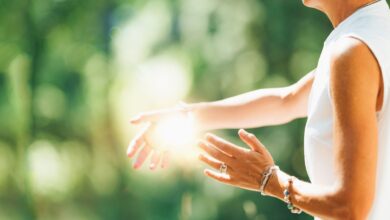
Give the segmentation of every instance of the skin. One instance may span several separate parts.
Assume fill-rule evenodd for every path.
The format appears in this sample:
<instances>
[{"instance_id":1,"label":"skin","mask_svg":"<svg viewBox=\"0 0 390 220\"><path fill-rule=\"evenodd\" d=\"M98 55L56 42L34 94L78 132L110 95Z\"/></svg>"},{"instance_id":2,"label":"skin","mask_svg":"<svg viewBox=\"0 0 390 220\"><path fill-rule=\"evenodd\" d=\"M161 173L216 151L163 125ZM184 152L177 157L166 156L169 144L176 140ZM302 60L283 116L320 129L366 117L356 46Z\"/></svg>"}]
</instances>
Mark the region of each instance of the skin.
<instances>
[{"instance_id":1,"label":"skin","mask_svg":"<svg viewBox=\"0 0 390 220\"><path fill-rule=\"evenodd\" d=\"M334 27L337 27L341 22L355 11L360 7L371 2L373 2L373 0L346 0L342 1L336 0L303 0L303 4L308 7L316 9L326 14L329 19Z\"/></svg>"},{"instance_id":2,"label":"skin","mask_svg":"<svg viewBox=\"0 0 390 220\"><path fill-rule=\"evenodd\" d=\"M331 56L330 79L331 95L334 119L333 138L334 163L336 170L336 182L330 186L317 185L295 179L290 189L292 203L307 213L325 219L366 219L370 211L375 194L378 134L376 112L382 108L383 102L383 85L380 68L375 57L367 46L358 39L350 38L344 38L337 41ZM306 116L307 100L314 78L313 73L309 73L297 83L288 87L275 89L259 90L216 102L187 105L204 129L260 127L260 126L282 124L297 118ZM259 191L261 175L268 166L275 165L272 157L266 147L253 135L241 129L238 134L241 139L250 149L238 146L209 133L199 143L199 147L205 152L199 156L200 160L218 171L223 162L228 167L226 175L207 168L204 172L207 176L223 183L253 191ZM341 1L335 0L306 0L304 4L322 11L328 16L334 26L336 26L360 7L370 1L348 0ZM150 130L146 127L132 142L129 147L128 155L133 158L136 151L140 151L135 163L136 167L141 166L150 151L147 145L147 134ZM282 171L278 171L273 173L264 191L269 195L279 199L283 199L282 191L288 184L289 175ZM153 124L166 115L173 114L181 114L179 109L169 109L155 112L143 113L131 121L136 124L147 122ZM159 164L153 158L151 164Z\"/></svg>"},{"instance_id":3,"label":"skin","mask_svg":"<svg viewBox=\"0 0 390 220\"><path fill-rule=\"evenodd\" d=\"M261 89L214 102L190 104L185 106L193 113L200 130L208 130L228 128L251 128L272 125L284 124L294 119L307 116L307 99L314 79L313 70L296 83L290 86L282 88L266 89ZM150 146L147 144L148 140L148 134L152 133L153 128L153 124L157 124L161 119L177 114L183 114L183 109L174 107L176 108L166 109L142 113L138 115L131 120L132 124L137 125L146 123L147 124L133 139L129 144L127 153L129 158L134 158L133 168L137 169L141 167L145 160L143 155L150 155L154 158L153 154L159 152L150 150ZM150 168L154 170L159 165L158 161L151 159ZM161 163L161 167L166 167L168 159L163 156L160 162L166 161ZM164 155L170 156L168 151Z\"/></svg>"},{"instance_id":4,"label":"skin","mask_svg":"<svg viewBox=\"0 0 390 220\"><path fill-rule=\"evenodd\" d=\"M366 219L372 205L375 193L375 188L377 153L377 138L378 132L376 118L376 112L381 109L383 92L381 86L381 78L379 66L371 52L363 43L356 39L348 38L339 41L335 48L339 48L333 54L331 70L331 93L334 106L334 149L337 180L333 186L321 186L298 180L294 181L291 191L292 201L295 206L300 208L309 214L326 219ZM220 162L228 165L228 175L206 169L205 174L210 177L224 183L251 190L258 191L260 187L259 179L264 168L274 164L267 149L251 134L240 129L239 136L251 149L250 153L244 148L237 146L210 134L204 138L208 146L202 143L198 145L212 158L200 157L202 161L217 170L220 164L210 163L210 159L216 159ZM267 185L266 194L283 200L283 189L288 185L287 181L289 175L282 171L274 173ZM234 159L221 156L227 151ZM210 150L211 146L218 150Z\"/></svg>"}]
</instances>

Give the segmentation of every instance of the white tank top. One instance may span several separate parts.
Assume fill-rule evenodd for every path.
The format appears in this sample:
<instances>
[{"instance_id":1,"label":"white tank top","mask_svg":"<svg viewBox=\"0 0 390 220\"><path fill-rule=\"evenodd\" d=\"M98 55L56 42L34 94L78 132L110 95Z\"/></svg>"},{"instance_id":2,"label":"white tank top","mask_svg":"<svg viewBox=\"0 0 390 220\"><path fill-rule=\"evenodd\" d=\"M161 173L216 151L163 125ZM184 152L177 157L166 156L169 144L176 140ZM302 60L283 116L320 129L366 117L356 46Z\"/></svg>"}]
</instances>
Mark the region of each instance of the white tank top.
<instances>
[{"instance_id":1,"label":"white tank top","mask_svg":"<svg viewBox=\"0 0 390 220\"><path fill-rule=\"evenodd\" d=\"M330 185L334 183L335 179L333 159L333 123L332 102L330 96L329 82L330 54L335 41L343 37L352 37L357 38L364 42L371 50L376 57L380 65L384 83L384 102L381 111L377 113L377 117L379 132L379 146L376 194L374 203L369 219L375 220L380 219L390 219L390 104L389 100L390 84L390 11L386 0L382 0L378 2L360 9L353 14L336 27L325 41L324 45L315 74L315 78L309 98L308 113L308 119L305 130L305 161L308 174L312 183L323 185Z\"/></svg>"}]
</instances>

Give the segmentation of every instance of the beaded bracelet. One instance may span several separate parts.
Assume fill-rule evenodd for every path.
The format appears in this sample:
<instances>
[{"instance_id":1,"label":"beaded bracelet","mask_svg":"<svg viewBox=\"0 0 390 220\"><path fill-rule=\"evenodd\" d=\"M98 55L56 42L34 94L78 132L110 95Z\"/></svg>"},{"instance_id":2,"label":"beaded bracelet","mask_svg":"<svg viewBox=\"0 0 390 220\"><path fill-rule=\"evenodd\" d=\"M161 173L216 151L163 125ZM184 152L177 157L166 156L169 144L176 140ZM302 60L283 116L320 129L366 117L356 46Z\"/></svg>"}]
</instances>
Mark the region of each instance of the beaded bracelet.
<instances>
[{"instance_id":1,"label":"beaded bracelet","mask_svg":"<svg viewBox=\"0 0 390 220\"><path fill-rule=\"evenodd\" d=\"M294 206L291 201L290 193L289 189L291 189L293 182L294 177L290 176L288 180L288 184L285 188L283 192L284 196L284 200L287 204L287 208L291 211L291 213L295 214L299 214L303 211L302 210Z\"/></svg>"},{"instance_id":2,"label":"beaded bracelet","mask_svg":"<svg viewBox=\"0 0 390 220\"><path fill-rule=\"evenodd\" d=\"M279 167L275 165L273 165L269 167L263 172L261 182L260 191L261 195L265 196L266 195L265 192L265 188L270 178L273 173L273 171L278 170L279 170Z\"/></svg>"}]
</instances>

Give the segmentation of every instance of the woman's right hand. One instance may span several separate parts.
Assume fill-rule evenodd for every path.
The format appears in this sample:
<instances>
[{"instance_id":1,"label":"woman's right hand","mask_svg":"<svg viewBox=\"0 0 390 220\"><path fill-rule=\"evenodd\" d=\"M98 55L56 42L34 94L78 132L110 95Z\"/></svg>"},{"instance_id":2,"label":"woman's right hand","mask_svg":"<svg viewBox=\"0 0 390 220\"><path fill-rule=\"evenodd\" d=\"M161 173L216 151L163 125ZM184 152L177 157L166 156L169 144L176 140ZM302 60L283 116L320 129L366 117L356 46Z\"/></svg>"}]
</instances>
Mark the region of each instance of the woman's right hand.
<instances>
[{"instance_id":1,"label":"woman's right hand","mask_svg":"<svg viewBox=\"0 0 390 220\"><path fill-rule=\"evenodd\" d=\"M174 108L167 109L147 112L141 113L134 117L130 122L135 125L141 124L145 124L145 126L131 141L128 147L127 154L129 158L136 158L132 168L136 169L140 168L145 162L148 156L152 154L151 158L149 168L154 171L159 165L162 169L168 166L170 152L167 149L161 150L151 145L159 144L153 142L152 138L155 131L156 124L157 124L165 118L172 117L188 113L189 109L186 104L182 104Z\"/></svg>"}]
</instances>

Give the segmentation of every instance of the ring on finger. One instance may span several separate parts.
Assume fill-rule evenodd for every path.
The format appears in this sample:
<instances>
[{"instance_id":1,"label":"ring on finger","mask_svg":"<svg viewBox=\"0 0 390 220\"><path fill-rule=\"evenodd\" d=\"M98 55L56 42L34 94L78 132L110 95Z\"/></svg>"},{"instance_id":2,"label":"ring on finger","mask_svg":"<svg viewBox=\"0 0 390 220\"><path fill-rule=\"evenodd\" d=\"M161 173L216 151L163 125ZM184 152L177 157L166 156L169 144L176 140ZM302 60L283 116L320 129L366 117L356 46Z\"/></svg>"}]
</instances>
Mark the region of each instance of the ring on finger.
<instances>
[{"instance_id":1,"label":"ring on finger","mask_svg":"<svg viewBox=\"0 0 390 220\"><path fill-rule=\"evenodd\" d=\"M223 164L221 164L219 171L220 169L220 173L225 174L227 173L227 166L224 162Z\"/></svg>"}]
</instances>

